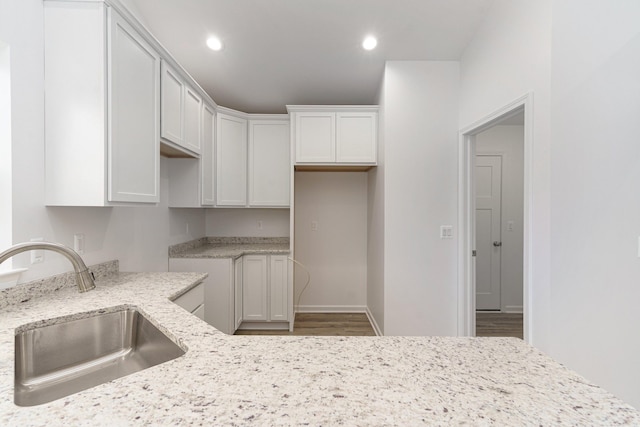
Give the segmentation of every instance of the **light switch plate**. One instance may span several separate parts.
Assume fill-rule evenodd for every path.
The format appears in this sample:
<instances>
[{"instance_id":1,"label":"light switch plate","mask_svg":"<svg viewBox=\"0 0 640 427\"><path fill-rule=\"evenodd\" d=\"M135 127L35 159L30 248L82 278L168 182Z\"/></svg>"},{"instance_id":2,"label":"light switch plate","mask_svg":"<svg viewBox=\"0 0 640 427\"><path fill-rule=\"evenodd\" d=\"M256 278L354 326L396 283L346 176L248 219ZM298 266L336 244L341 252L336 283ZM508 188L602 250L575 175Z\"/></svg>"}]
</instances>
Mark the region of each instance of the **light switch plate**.
<instances>
[{"instance_id":1,"label":"light switch plate","mask_svg":"<svg viewBox=\"0 0 640 427\"><path fill-rule=\"evenodd\" d=\"M449 225L444 225L440 227L440 238L443 239L453 239L453 226Z\"/></svg>"}]
</instances>

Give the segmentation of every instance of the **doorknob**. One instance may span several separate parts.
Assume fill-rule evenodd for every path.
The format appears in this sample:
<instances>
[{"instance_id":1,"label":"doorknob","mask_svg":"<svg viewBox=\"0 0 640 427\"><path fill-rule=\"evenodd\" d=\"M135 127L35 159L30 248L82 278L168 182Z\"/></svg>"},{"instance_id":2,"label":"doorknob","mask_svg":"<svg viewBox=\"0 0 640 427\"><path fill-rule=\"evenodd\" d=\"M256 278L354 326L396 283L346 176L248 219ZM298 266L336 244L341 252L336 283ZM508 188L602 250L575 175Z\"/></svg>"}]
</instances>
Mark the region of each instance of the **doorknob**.
<instances>
[{"instance_id":1,"label":"doorknob","mask_svg":"<svg viewBox=\"0 0 640 427\"><path fill-rule=\"evenodd\" d=\"M498 247L502 246L502 242L496 241L494 241L493 244L494 247Z\"/></svg>"}]
</instances>

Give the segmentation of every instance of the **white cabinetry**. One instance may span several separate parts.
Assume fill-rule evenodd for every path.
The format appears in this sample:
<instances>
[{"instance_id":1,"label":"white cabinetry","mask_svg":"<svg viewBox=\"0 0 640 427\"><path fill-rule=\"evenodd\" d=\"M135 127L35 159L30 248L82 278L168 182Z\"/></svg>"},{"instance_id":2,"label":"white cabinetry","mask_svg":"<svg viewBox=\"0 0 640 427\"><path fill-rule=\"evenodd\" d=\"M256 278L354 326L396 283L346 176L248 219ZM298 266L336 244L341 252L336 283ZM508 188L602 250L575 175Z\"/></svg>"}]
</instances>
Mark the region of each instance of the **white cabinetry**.
<instances>
[{"instance_id":1,"label":"white cabinetry","mask_svg":"<svg viewBox=\"0 0 640 427\"><path fill-rule=\"evenodd\" d=\"M351 107L329 106L288 106L294 125L293 137L295 141L295 165L327 165L331 166L348 165L367 165L372 166L376 164L377 146L377 106L355 106Z\"/></svg>"},{"instance_id":2,"label":"white cabinetry","mask_svg":"<svg viewBox=\"0 0 640 427\"><path fill-rule=\"evenodd\" d=\"M289 197L291 168L290 161L290 149L289 120L249 120L249 166L248 170L249 186L249 206L262 207L266 206L275 207L285 207L290 205Z\"/></svg>"},{"instance_id":3,"label":"white cabinetry","mask_svg":"<svg viewBox=\"0 0 640 427\"><path fill-rule=\"evenodd\" d=\"M235 303L236 287L233 261L229 258L219 259L169 258L169 271L182 272L201 272L208 273L208 277L203 281L204 287L204 320L217 329L228 334L233 334L237 328L236 323ZM241 282L236 285L241 287Z\"/></svg>"},{"instance_id":4,"label":"white cabinetry","mask_svg":"<svg viewBox=\"0 0 640 427\"><path fill-rule=\"evenodd\" d=\"M176 71L163 60L162 65L162 81L161 135L164 140L189 150L198 155L201 150L201 141L202 99L198 93L191 88Z\"/></svg>"},{"instance_id":5,"label":"white cabinetry","mask_svg":"<svg viewBox=\"0 0 640 427\"><path fill-rule=\"evenodd\" d=\"M247 255L243 257L243 320L248 321L264 321L268 320L267 309L267 295L268 287L267 264L267 256L257 255Z\"/></svg>"},{"instance_id":6,"label":"white cabinetry","mask_svg":"<svg viewBox=\"0 0 640 427\"><path fill-rule=\"evenodd\" d=\"M289 313L290 305L288 289L288 273L287 256L281 255L245 255L243 259L243 318L245 322L266 321L280 321L285 322L289 320Z\"/></svg>"},{"instance_id":7,"label":"white cabinetry","mask_svg":"<svg viewBox=\"0 0 640 427\"><path fill-rule=\"evenodd\" d=\"M202 113L202 148L201 157L202 201L202 206L213 206L215 203L215 181L214 166L215 152L215 123L216 125L215 111L212 106L204 103Z\"/></svg>"},{"instance_id":8,"label":"white cabinetry","mask_svg":"<svg viewBox=\"0 0 640 427\"><path fill-rule=\"evenodd\" d=\"M185 293L176 298L173 302L201 319L204 319L204 284L200 283L193 288L189 290Z\"/></svg>"},{"instance_id":9,"label":"white cabinetry","mask_svg":"<svg viewBox=\"0 0 640 427\"><path fill-rule=\"evenodd\" d=\"M46 204L64 206L106 206L124 203L157 203L159 199L159 138L160 56L116 11L100 2L94 3L60 2L44 1L45 75L45 160Z\"/></svg>"},{"instance_id":10,"label":"white cabinetry","mask_svg":"<svg viewBox=\"0 0 640 427\"><path fill-rule=\"evenodd\" d=\"M335 162L335 146L336 142L335 123L335 113L325 112L301 112L295 114L295 122L296 162L323 163L330 163Z\"/></svg>"},{"instance_id":11,"label":"white cabinetry","mask_svg":"<svg viewBox=\"0 0 640 427\"><path fill-rule=\"evenodd\" d=\"M269 283L269 292L270 296L269 317L270 321L288 321L288 314L290 305L288 291L288 273L287 256L280 256L270 255Z\"/></svg>"},{"instance_id":12,"label":"white cabinetry","mask_svg":"<svg viewBox=\"0 0 640 427\"><path fill-rule=\"evenodd\" d=\"M215 205L214 180L214 146L215 124L215 109L205 102L202 107L202 146L200 158L171 158L167 160L169 180L169 207L194 207L211 206Z\"/></svg>"},{"instance_id":13,"label":"white cabinetry","mask_svg":"<svg viewBox=\"0 0 640 427\"><path fill-rule=\"evenodd\" d=\"M217 206L246 206L247 196L247 120L225 114L218 113L216 131L216 201Z\"/></svg>"}]
</instances>

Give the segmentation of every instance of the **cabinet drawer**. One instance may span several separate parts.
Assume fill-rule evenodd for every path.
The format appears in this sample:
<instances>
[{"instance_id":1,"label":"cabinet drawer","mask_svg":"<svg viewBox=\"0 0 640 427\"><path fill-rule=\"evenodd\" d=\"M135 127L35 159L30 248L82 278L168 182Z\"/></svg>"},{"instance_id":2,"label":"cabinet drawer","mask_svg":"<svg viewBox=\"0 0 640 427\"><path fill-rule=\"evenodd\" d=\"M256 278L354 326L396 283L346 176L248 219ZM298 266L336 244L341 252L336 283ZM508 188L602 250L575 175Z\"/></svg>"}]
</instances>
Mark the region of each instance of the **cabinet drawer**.
<instances>
[{"instance_id":1,"label":"cabinet drawer","mask_svg":"<svg viewBox=\"0 0 640 427\"><path fill-rule=\"evenodd\" d=\"M198 285L176 299L173 302L190 312L193 312L201 306L204 302L204 287L203 283L198 284Z\"/></svg>"}]
</instances>

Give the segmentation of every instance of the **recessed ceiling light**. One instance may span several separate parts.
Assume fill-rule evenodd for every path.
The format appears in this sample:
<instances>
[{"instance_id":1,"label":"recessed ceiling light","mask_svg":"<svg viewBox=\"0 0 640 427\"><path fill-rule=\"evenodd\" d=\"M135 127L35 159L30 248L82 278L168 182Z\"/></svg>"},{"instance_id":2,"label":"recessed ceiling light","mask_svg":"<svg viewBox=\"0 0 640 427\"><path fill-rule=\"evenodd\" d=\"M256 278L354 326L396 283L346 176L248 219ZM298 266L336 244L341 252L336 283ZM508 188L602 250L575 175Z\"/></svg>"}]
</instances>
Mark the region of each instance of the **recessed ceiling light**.
<instances>
[{"instance_id":1,"label":"recessed ceiling light","mask_svg":"<svg viewBox=\"0 0 640 427\"><path fill-rule=\"evenodd\" d=\"M217 37L213 36L207 39L206 43L209 48L215 51L220 51L223 47L222 42Z\"/></svg>"},{"instance_id":2,"label":"recessed ceiling light","mask_svg":"<svg viewBox=\"0 0 640 427\"><path fill-rule=\"evenodd\" d=\"M377 45L377 40L375 37L371 36L367 36L364 40L362 44L362 47L366 50L373 50Z\"/></svg>"}]
</instances>

